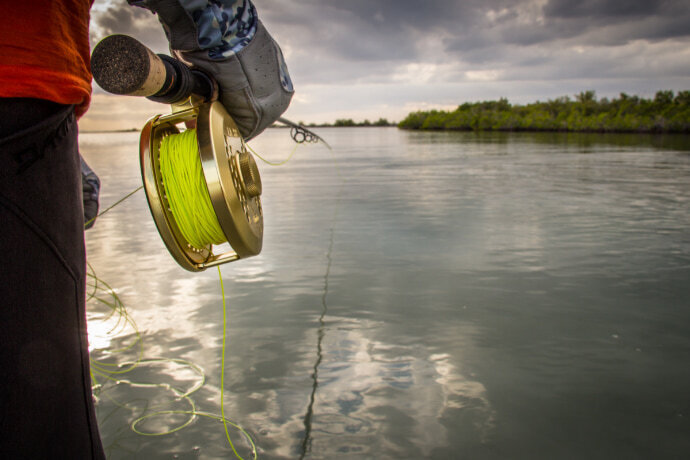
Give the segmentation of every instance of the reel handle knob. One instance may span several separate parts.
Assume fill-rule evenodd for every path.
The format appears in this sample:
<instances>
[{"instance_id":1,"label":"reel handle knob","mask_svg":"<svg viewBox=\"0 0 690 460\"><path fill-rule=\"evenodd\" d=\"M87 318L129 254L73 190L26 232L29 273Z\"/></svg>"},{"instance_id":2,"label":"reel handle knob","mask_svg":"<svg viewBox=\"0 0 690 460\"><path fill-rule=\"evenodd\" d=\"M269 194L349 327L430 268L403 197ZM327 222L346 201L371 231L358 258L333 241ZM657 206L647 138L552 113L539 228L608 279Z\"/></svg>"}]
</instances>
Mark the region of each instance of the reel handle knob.
<instances>
[{"instance_id":1,"label":"reel handle knob","mask_svg":"<svg viewBox=\"0 0 690 460\"><path fill-rule=\"evenodd\" d=\"M129 36L116 34L106 37L94 47L91 58L91 69L95 80L103 89L111 93L121 95L144 96L157 102L172 104L187 100L193 93L207 100L211 100L216 94L216 86L213 80L201 71L191 69L181 62L169 56L161 54L157 55L147 47L135 39Z\"/></svg>"},{"instance_id":2,"label":"reel handle knob","mask_svg":"<svg viewBox=\"0 0 690 460\"><path fill-rule=\"evenodd\" d=\"M251 197L257 197L261 195L262 191L262 185L257 165L251 154L244 150L239 153L239 163L245 191Z\"/></svg>"}]
</instances>

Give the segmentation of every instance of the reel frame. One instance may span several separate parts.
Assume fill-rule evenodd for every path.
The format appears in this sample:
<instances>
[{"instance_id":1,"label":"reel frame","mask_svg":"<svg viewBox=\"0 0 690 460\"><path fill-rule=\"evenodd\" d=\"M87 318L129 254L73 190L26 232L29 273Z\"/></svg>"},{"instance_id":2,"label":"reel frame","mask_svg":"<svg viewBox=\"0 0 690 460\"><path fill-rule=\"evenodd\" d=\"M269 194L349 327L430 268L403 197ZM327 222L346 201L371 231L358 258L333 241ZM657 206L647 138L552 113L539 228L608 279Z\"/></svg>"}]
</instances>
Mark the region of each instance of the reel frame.
<instances>
[{"instance_id":1,"label":"reel frame","mask_svg":"<svg viewBox=\"0 0 690 460\"><path fill-rule=\"evenodd\" d=\"M263 214L260 198L262 190L260 175L255 161L245 146L238 128L221 103L217 101L199 104L191 98L181 104L173 106L173 113L168 115L158 115L150 119L142 130L140 140L140 163L143 183L150 210L158 231L169 252L180 266L188 271L197 272L211 267L260 254L263 238ZM168 203L159 165L161 141L167 136L179 133L178 124L185 124L196 120L198 153L210 199L219 224L232 250L215 255L211 243L200 249L192 246L182 235Z\"/></svg>"}]
</instances>

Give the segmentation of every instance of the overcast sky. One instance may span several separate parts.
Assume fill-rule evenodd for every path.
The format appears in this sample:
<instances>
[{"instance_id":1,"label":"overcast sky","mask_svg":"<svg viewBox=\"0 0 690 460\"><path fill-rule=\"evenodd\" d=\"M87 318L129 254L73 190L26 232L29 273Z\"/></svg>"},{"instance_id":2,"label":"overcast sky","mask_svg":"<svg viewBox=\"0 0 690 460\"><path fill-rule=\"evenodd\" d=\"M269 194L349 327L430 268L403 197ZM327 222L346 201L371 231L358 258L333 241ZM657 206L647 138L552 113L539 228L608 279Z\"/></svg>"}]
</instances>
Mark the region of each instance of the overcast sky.
<instances>
[{"instance_id":1,"label":"overcast sky","mask_svg":"<svg viewBox=\"0 0 690 460\"><path fill-rule=\"evenodd\" d=\"M622 92L650 97L659 89L690 90L690 1L682 0L348 0L254 0L259 16L284 52L297 91L286 117L301 122L331 122L338 118L401 120L409 111L432 108L452 109L463 102L507 98L513 103L525 103L595 90L599 97L613 97ZM167 42L156 17L144 9L128 6L124 0L96 0L92 12L91 33L92 45L107 34L122 33L134 36L158 52L167 52ZM167 111L167 107L138 98L108 96L95 86L92 108L82 120L82 129L139 127L153 114Z\"/></svg>"}]
</instances>

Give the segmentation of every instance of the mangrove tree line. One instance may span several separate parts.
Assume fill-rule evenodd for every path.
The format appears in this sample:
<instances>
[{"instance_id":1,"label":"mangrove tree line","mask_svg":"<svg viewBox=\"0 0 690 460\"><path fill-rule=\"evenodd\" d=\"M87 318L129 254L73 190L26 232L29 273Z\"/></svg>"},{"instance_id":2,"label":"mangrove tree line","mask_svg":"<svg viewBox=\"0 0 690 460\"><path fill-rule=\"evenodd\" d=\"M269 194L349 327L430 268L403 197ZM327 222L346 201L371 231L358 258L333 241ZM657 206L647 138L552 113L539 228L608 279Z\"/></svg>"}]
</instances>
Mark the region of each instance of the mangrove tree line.
<instances>
[{"instance_id":1,"label":"mangrove tree line","mask_svg":"<svg viewBox=\"0 0 690 460\"><path fill-rule=\"evenodd\" d=\"M669 132L686 133L690 132L690 91L658 91L653 99L648 99L623 93L612 99L605 98L597 99L594 91L583 91L572 99L566 96L544 102L537 102L524 105L514 105L504 98L494 101L487 101L461 104L455 111L430 110L410 113L398 126L405 129L442 130L561 131L618 132Z\"/></svg>"}]
</instances>

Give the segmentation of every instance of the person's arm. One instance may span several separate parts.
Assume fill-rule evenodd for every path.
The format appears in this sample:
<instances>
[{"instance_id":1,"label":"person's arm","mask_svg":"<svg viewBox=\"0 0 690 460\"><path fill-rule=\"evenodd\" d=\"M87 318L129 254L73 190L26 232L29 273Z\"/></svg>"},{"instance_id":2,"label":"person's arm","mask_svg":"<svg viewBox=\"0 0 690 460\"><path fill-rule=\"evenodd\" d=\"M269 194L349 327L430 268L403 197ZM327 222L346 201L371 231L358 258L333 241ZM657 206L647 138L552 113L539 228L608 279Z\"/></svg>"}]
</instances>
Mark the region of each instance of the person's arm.
<instances>
[{"instance_id":1,"label":"person's arm","mask_svg":"<svg viewBox=\"0 0 690 460\"><path fill-rule=\"evenodd\" d=\"M131 4L146 8L157 14L167 36L172 54L187 64L205 71L216 80L220 88L220 100L239 127L243 136L248 139L256 136L278 119L287 108L294 92L292 84L281 50L258 18L254 7L250 0L219 0L214 2L195 0L127 0Z\"/></svg>"}]
</instances>

